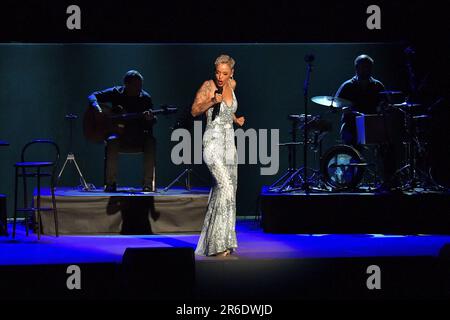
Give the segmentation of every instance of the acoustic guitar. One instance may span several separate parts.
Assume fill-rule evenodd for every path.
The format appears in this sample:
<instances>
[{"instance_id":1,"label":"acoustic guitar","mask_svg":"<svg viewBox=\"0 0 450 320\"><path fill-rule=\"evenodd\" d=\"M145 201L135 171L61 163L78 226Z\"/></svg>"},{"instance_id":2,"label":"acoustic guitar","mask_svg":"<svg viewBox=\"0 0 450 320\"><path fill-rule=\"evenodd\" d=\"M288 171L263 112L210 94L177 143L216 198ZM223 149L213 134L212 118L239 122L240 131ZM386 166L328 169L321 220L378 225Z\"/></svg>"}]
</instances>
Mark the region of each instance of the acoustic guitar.
<instances>
[{"instance_id":1,"label":"acoustic guitar","mask_svg":"<svg viewBox=\"0 0 450 320\"><path fill-rule=\"evenodd\" d=\"M85 112L83 120L83 131L87 140L94 143L103 143L108 136L112 134L117 134L119 135L123 133L127 124L131 120L140 120L143 128L151 128L153 120L146 120L143 113L114 113L108 105L103 103L99 103L102 110L101 114L90 105ZM169 106L162 106L161 109L152 110L153 115L162 114L171 114L177 112L177 108Z\"/></svg>"}]
</instances>

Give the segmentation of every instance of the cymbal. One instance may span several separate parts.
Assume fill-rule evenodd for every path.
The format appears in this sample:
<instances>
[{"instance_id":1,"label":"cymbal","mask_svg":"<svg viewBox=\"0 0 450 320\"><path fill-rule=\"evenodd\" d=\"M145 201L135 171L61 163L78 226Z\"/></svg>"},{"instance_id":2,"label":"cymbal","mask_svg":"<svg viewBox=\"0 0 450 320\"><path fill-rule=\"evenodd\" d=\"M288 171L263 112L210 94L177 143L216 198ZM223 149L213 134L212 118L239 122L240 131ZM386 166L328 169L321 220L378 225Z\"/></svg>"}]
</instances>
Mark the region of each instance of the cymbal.
<instances>
[{"instance_id":1,"label":"cymbal","mask_svg":"<svg viewBox=\"0 0 450 320\"><path fill-rule=\"evenodd\" d=\"M400 95L404 93L401 91L382 91L380 92L379 93L379 94L386 95Z\"/></svg>"},{"instance_id":2,"label":"cymbal","mask_svg":"<svg viewBox=\"0 0 450 320\"><path fill-rule=\"evenodd\" d=\"M408 108L419 107L422 105L420 104L414 103L402 102L404 103L396 104L392 104L391 106L399 108L407 107Z\"/></svg>"},{"instance_id":3,"label":"cymbal","mask_svg":"<svg viewBox=\"0 0 450 320\"><path fill-rule=\"evenodd\" d=\"M352 102L348 100L336 97L330 96L317 96L310 99L312 100L312 101L320 105L336 108L340 108L352 106Z\"/></svg>"}]
</instances>

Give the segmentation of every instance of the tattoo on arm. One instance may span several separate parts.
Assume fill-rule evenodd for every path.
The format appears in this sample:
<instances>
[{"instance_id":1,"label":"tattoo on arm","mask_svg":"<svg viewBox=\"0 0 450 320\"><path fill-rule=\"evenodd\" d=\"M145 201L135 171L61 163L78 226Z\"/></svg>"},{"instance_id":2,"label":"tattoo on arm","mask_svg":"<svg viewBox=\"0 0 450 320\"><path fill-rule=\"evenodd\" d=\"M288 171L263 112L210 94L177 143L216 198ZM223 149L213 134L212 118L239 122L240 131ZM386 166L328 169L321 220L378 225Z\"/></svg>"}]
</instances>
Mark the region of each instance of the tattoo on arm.
<instances>
[{"instance_id":1,"label":"tattoo on arm","mask_svg":"<svg viewBox=\"0 0 450 320\"><path fill-rule=\"evenodd\" d=\"M207 100L209 96L210 86L210 84L208 80L202 87L200 90L201 96L204 100Z\"/></svg>"},{"instance_id":2,"label":"tattoo on arm","mask_svg":"<svg viewBox=\"0 0 450 320\"><path fill-rule=\"evenodd\" d=\"M209 100L210 85L209 81L206 81L198 91L194 102L194 105L198 105L198 106L203 104Z\"/></svg>"}]
</instances>

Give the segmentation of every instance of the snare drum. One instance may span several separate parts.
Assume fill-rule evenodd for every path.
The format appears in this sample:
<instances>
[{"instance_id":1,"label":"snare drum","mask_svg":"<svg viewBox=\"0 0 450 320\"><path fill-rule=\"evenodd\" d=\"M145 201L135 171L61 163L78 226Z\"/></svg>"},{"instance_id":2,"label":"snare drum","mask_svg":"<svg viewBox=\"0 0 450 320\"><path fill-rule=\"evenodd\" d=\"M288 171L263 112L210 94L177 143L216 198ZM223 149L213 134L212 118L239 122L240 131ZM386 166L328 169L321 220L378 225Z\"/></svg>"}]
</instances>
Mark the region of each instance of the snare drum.
<instances>
[{"instance_id":1,"label":"snare drum","mask_svg":"<svg viewBox=\"0 0 450 320\"><path fill-rule=\"evenodd\" d=\"M399 112L387 112L384 114L369 114L359 115L355 117L357 136L357 144L374 144L393 143L405 140L406 136L404 115Z\"/></svg>"}]
</instances>

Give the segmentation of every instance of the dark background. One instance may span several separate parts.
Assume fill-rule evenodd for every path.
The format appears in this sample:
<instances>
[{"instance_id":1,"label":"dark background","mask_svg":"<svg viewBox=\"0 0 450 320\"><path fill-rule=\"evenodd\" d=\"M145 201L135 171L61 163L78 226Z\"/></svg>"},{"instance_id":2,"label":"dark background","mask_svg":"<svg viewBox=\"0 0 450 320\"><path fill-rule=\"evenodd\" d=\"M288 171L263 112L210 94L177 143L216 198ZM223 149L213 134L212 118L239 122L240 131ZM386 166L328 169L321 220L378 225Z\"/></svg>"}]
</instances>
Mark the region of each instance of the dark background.
<instances>
[{"instance_id":1,"label":"dark background","mask_svg":"<svg viewBox=\"0 0 450 320\"><path fill-rule=\"evenodd\" d=\"M155 104L172 104L188 109L199 85L212 74L214 59L221 53L228 53L236 59L237 96L240 112L247 117L246 128L280 128L280 142L289 140L287 114L303 113L302 88L305 72L304 55L312 52L315 58L310 95L333 95L340 83L353 75L353 59L358 54L367 53L376 60L374 75L390 89L409 91L403 49L410 44L416 47L414 66L419 79L429 79L420 98L429 106L441 96L447 99L436 108L437 132L441 139L436 157L444 181L448 175L446 164L449 155L448 126L448 16L443 4L420 1L401 1L393 3L344 1L331 3L323 2L280 1L263 3L253 2L187 2L175 1L153 2L77 1L42 1L31 4L6 1L0 14L0 104L0 138L11 142L11 147L1 150L0 164L2 180L0 190L12 199L13 163L18 160L20 150L24 143L37 137L54 139L60 146L63 161L68 151L68 127L64 115L70 112L82 116L87 104L86 96L93 91L120 84L124 72L132 68L140 70L145 78L144 87L153 97ZM103 147L84 141L80 119L76 122L74 136L74 152L88 181L101 187L103 174ZM239 167L238 215L254 214L260 186L273 182L276 176L259 176L259 165L244 165ZM177 117L160 118L155 131L158 142L158 186L166 186L184 167L170 164L170 129ZM122 156L120 162L119 184L139 186L141 177L141 157ZM331 114L321 107L310 104L311 113L321 115L333 122L333 129L324 142L324 149L336 144L339 114ZM70 31L66 27L66 7L75 3L81 7L82 29ZM366 7L375 3L381 7L382 30L366 29ZM64 176L63 185L78 185L71 166ZM281 149L279 175L286 168L287 156ZM209 179L209 175L204 166L197 166L195 170Z\"/></svg>"},{"instance_id":2,"label":"dark background","mask_svg":"<svg viewBox=\"0 0 450 320\"><path fill-rule=\"evenodd\" d=\"M79 42L203 42L366 42L412 40L422 40L428 42L432 40L448 41L448 11L444 2L440 1L407 0L393 1L326 1L322 0L310 1L289 1L285 0L269 1L176 1L172 0L158 1L113 1L109 0L91 1L52 1L48 0L34 1L17 1L7 0L2 2L2 9L0 15L0 41ZM65 28L66 16L66 8L73 3L79 5L82 10L82 30L70 31ZM367 7L374 4L380 6L382 15L382 29L373 31L366 28Z\"/></svg>"}]
</instances>

